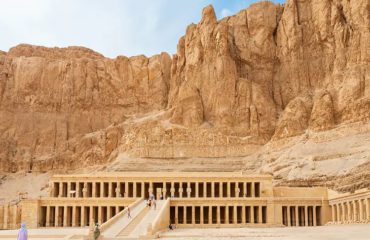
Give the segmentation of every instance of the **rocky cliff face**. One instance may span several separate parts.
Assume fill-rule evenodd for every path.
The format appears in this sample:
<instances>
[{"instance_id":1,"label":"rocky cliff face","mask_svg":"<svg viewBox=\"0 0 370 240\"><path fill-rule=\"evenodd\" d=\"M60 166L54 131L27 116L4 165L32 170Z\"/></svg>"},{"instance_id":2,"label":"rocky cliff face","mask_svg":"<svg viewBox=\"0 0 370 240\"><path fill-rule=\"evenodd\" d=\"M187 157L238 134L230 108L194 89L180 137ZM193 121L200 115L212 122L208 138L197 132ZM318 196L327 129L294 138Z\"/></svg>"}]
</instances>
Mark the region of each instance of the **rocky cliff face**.
<instances>
[{"instance_id":1,"label":"rocky cliff face","mask_svg":"<svg viewBox=\"0 0 370 240\"><path fill-rule=\"evenodd\" d=\"M74 169L124 159L146 158L151 159L188 159L195 164L198 158L224 158L227 164L229 158L240 158L247 169L251 171L261 170L276 173L278 178L288 180L287 172L292 172L291 167L283 173L278 171L288 162L281 151L289 151L304 141L313 141L321 135L321 142L338 141L357 134L366 134L360 144L366 156L357 156L350 164L342 167L350 171L360 164L369 164L370 134L369 128L359 128L356 124L370 124L370 3L366 0L351 1L341 0L288 0L283 6L265 2L256 3L235 15L218 21L211 6L204 8L200 23L188 26L186 33L179 41L177 53L172 57L165 53L150 58L142 57L108 59L88 49L73 47L62 49L53 49L24 45L17 46L6 53L0 52L0 162L2 171L11 172L27 170L40 171ZM321 150L317 153L303 154L302 157L315 158ZM335 176L338 172L322 173L326 176ZM342 130L342 135L334 134ZM206 165L204 169L213 169Z\"/></svg>"}]
</instances>

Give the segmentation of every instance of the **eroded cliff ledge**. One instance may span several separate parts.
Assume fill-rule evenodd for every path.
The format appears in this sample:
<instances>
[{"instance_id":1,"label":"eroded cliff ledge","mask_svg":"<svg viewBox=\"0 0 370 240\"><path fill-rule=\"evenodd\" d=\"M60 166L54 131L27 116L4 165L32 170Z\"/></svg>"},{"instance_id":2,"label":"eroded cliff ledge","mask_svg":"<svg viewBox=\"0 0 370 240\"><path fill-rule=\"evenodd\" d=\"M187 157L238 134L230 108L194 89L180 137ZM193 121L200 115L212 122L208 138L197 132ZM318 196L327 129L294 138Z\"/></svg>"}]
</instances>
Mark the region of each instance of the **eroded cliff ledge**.
<instances>
[{"instance_id":1,"label":"eroded cliff ledge","mask_svg":"<svg viewBox=\"0 0 370 240\"><path fill-rule=\"evenodd\" d=\"M369 0L348 1L344 0L287 0L284 5L262 2L254 4L235 15L218 21L211 5L205 8L200 23L189 25L184 36L179 40L177 53L170 57L166 52L149 58L144 56L107 58L89 49L78 47L54 48L20 45L0 54L0 170L4 172L31 171L38 172L71 170L89 166L113 164L109 169L145 169L150 162L171 161L174 169L181 169L177 161L186 159L187 164L196 166L205 159L211 159L196 170L214 169L212 158L216 162L222 159L224 170L240 169L239 165L247 171L259 171L270 172L283 182L301 181L302 176L319 184L343 176L352 177L352 182L369 178L370 148L370 15ZM315 171L294 166L302 160L308 165L317 161L333 160L331 164L341 164L337 171ZM292 157L292 151L311 146L306 142L315 142L314 150ZM342 155L333 157L331 149L341 145ZM348 144L355 141L357 145L351 148ZM321 156L327 150L327 156ZM127 166L123 162L131 161Z\"/></svg>"}]
</instances>

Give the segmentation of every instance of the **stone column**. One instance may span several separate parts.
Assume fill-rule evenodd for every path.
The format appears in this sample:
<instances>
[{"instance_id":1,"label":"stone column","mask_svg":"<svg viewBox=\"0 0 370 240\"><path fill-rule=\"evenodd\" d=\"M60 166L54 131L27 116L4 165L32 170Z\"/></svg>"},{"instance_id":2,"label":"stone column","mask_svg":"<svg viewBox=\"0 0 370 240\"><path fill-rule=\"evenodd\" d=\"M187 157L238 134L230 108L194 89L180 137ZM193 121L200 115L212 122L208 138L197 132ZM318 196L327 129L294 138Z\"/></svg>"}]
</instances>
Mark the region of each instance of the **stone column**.
<instances>
[{"instance_id":1,"label":"stone column","mask_svg":"<svg viewBox=\"0 0 370 240\"><path fill-rule=\"evenodd\" d=\"M59 220L59 206L55 206L55 216L54 217L55 227L58 227L60 225Z\"/></svg>"},{"instance_id":2,"label":"stone column","mask_svg":"<svg viewBox=\"0 0 370 240\"><path fill-rule=\"evenodd\" d=\"M170 190L171 194L171 198L174 198L175 196L175 186L174 182L171 182L171 189Z\"/></svg>"},{"instance_id":3,"label":"stone column","mask_svg":"<svg viewBox=\"0 0 370 240\"><path fill-rule=\"evenodd\" d=\"M212 206L209 206L209 216L208 214L209 219L208 220L209 224L212 224L212 214L213 216L212 210Z\"/></svg>"},{"instance_id":4,"label":"stone column","mask_svg":"<svg viewBox=\"0 0 370 240\"><path fill-rule=\"evenodd\" d=\"M233 224L238 224L237 221L237 207L238 206L234 205L233 212Z\"/></svg>"},{"instance_id":5,"label":"stone column","mask_svg":"<svg viewBox=\"0 0 370 240\"><path fill-rule=\"evenodd\" d=\"M345 222L345 208L344 203L341 203L341 221L344 222Z\"/></svg>"},{"instance_id":6,"label":"stone column","mask_svg":"<svg viewBox=\"0 0 370 240\"><path fill-rule=\"evenodd\" d=\"M296 226L299 226L299 215L298 210L299 210L298 206L295 206L295 214Z\"/></svg>"},{"instance_id":7,"label":"stone column","mask_svg":"<svg viewBox=\"0 0 370 240\"><path fill-rule=\"evenodd\" d=\"M227 197L230 198L231 196L231 183L229 182L227 182Z\"/></svg>"},{"instance_id":8,"label":"stone column","mask_svg":"<svg viewBox=\"0 0 370 240\"><path fill-rule=\"evenodd\" d=\"M305 225L307 228L308 224L308 207L306 206L304 206L305 216Z\"/></svg>"},{"instance_id":9,"label":"stone column","mask_svg":"<svg viewBox=\"0 0 370 240\"><path fill-rule=\"evenodd\" d=\"M85 216L85 207L83 206L81 206L81 217L80 215L81 219L81 227L83 227L87 225L86 223Z\"/></svg>"},{"instance_id":10,"label":"stone column","mask_svg":"<svg viewBox=\"0 0 370 240\"><path fill-rule=\"evenodd\" d=\"M366 218L369 222L370 220L370 201L369 203L370 199L365 199L366 203Z\"/></svg>"},{"instance_id":11,"label":"stone column","mask_svg":"<svg viewBox=\"0 0 370 240\"><path fill-rule=\"evenodd\" d=\"M121 194L120 189L120 184L121 183L117 182L117 186L115 190L116 196L116 198L119 198Z\"/></svg>"},{"instance_id":12,"label":"stone column","mask_svg":"<svg viewBox=\"0 0 370 240\"><path fill-rule=\"evenodd\" d=\"M144 199L145 197L145 182L142 182L141 185L142 186L141 189L141 195Z\"/></svg>"},{"instance_id":13,"label":"stone column","mask_svg":"<svg viewBox=\"0 0 370 240\"><path fill-rule=\"evenodd\" d=\"M175 206L175 225L179 224L178 223L178 206Z\"/></svg>"},{"instance_id":14,"label":"stone column","mask_svg":"<svg viewBox=\"0 0 370 240\"><path fill-rule=\"evenodd\" d=\"M108 182L108 197L111 198L113 197L113 182Z\"/></svg>"},{"instance_id":15,"label":"stone column","mask_svg":"<svg viewBox=\"0 0 370 240\"><path fill-rule=\"evenodd\" d=\"M254 182L251 182L251 197L255 197L254 184Z\"/></svg>"},{"instance_id":16,"label":"stone column","mask_svg":"<svg viewBox=\"0 0 370 240\"><path fill-rule=\"evenodd\" d=\"M179 198L182 198L183 196L183 191L182 184L180 181L179 190L178 188L179 194Z\"/></svg>"},{"instance_id":17,"label":"stone column","mask_svg":"<svg viewBox=\"0 0 370 240\"><path fill-rule=\"evenodd\" d=\"M335 215L336 215L335 212L335 205L333 205L335 204L331 205L332 220L333 223L336 222Z\"/></svg>"},{"instance_id":18,"label":"stone column","mask_svg":"<svg viewBox=\"0 0 370 240\"><path fill-rule=\"evenodd\" d=\"M133 182L133 197L136 198L137 196L137 182Z\"/></svg>"},{"instance_id":19,"label":"stone column","mask_svg":"<svg viewBox=\"0 0 370 240\"><path fill-rule=\"evenodd\" d=\"M149 191L148 189L149 193L149 195L150 197L153 193L153 182L149 182Z\"/></svg>"},{"instance_id":20,"label":"stone column","mask_svg":"<svg viewBox=\"0 0 370 240\"><path fill-rule=\"evenodd\" d=\"M88 187L87 182L85 182L82 190L82 194L83 196L81 197L86 198L87 198L88 194Z\"/></svg>"},{"instance_id":21,"label":"stone column","mask_svg":"<svg viewBox=\"0 0 370 240\"><path fill-rule=\"evenodd\" d=\"M346 202L347 210L347 221L350 222L352 221L352 217L351 204L348 202Z\"/></svg>"},{"instance_id":22,"label":"stone column","mask_svg":"<svg viewBox=\"0 0 370 240\"><path fill-rule=\"evenodd\" d=\"M71 182L68 182L67 185L67 196L69 199L70 195L71 187Z\"/></svg>"},{"instance_id":23,"label":"stone column","mask_svg":"<svg viewBox=\"0 0 370 240\"><path fill-rule=\"evenodd\" d=\"M250 212L251 218L250 219L250 223L254 224L254 207L252 204L250 207Z\"/></svg>"},{"instance_id":24,"label":"stone column","mask_svg":"<svg viewBox=\"0 0 370 240\"><path fill-rule=\"evenodd\" d=\"M102 223L102 206L98 206L98 222L100 226Z\"/></svg>"},{"instance_id":25,"label":"stone column","mask_svg":"<svg viewBox=\"0 0 370 240\"><path fill-rule=\"evenodd\" d=\"M124 197L127 198L129 197L129 182L124 182L125 186L125 190ZM151 187L152 185L151 190L153 193L153 189L152 186L153 188L152 183L151 181ZM150 189L149 190L150 192Z\"/></svg>"},{"instance_id":26,"label":"stone column","mask_svg":"<svg viewBox=\"0 0 370 240\"><path fill-rule=\"evenodd\" d=\"M313 206L313 226L317 226L317 221L316 210L316 206Z\"/></svg>"},{"instance_id":27,"label":"stone column","mask_svg":"<svg viewBox=\"0 0 370 240\"><path fill-rule=\"evenodd\" d=\"M72 219L72 227L75 227L76 225L76 206L72 206L72 217L71 215Z\"/></svg>"},{"instance_id":28,"label":"stone column","mask_svg":"<svg viewBox=\"0 0 370 240\"><path fill-rule=\"evenodd\" d=\"M258 206L258 211L259 217L258 222L261 223L262 223L262 206L260 206L262 205Z\"/></svg>"},{"instance_id":29,"label":"stone column","mask_svg":"<svg viewBox=\"0 0 370 240\"><path fill-rule=\"evenodd\" d=\"M67 205L64 206L63 217L63 227L66 227L67 225L67 215L68 217L67 212L68 208L67 210Z\"/></svg>"},{"instance_id":30,"label":"stone column","mask_svg":"<svg viewBox=\"0 0 370 240\"><path fill-rule=\"evenodd\" d=\"M217 206L217 224L220 224L221 222L220 210L220 206Z\"/></svg>"},{"instance_id":31,"label":"stone column","mask_svg":"<svg viewBox=\"0 0 370 240\"><path fill-rule=\"evenodd\" d=\"M107 220L108 220L112 217L112 213L111 208L110 206L107 206Z\"/></svg>"},{"instance_id":32,"label":"stone column","mask_svg":"<svg viewBox=\"0 0 370 240\"><path fill-rule=\"evenodd\" d=\"M202 206L200 206L200 224L204 224L204 207Z\"/></svg>"},{"instance_id":33,"label":"stone column","mask_svg":"<svg viewBox=\"0 0 370 240\"><path fill-rule=\"evenodd\" d=\"M9 211L10 205L9 203L3 206L4 215L3 220L3 228L6 229L10 226L8 226L9 218Z\"/></svg>"},{"instance_id":34,"label":"stone column","mask_svg":"<svg viewBox=\"0 0 370 240\"><path fill-rule=\"evenodd\" d=\"M195 206L192 206L192 223L194 226L195 222Z\"/></svg>"},{"instance_id":35,"label":"stone column","mask_svg":"<svg viewBox=\"0 0 370 240\"><path fill-rule=\"evenodd\" d=\"M223 196L223 182L220 182L219 185L219 197L222 198Z\"/></svg>"},{"instance_id":36,"label":"stone column","mask_svg":"<svg viewBox=\"0 0 370 240\"><path fill-rule=\"evenodd\" d=\"M203 185L203 197L206 198L207 196L207 182L204 182Z\"/></svg>"},{"instance_id":37,"label":"stone column","mask_svg":"<svg viewBox=\"0 0 370 240\"><path fill-rule=\"evenodd\" d=\"M245 182L243 182L243 188L244 194L243 192L243 197L246 197L247 195L247 183Z\"/></svg>"},{"instance_id":38,"label":"stone column","mask_svg":"<svg viewBox=\"0 0 370 240\"><path fill-rule=\"evenodd\" d=\"M166 182L163 182L162 195L164 200L165 199L167 198L167 189Z\"/></svg>"},{"instance_id":39,"label":"stone column","mask_svg":"<svg viewBox=\"0 0 370 240\"><path fill-rule=\"evenodd\" d=\"M89 226L94 226L95 224L93 214L93 206L90 206L89 209L89 215L90 217L88 221L89 221Z\"/></svg>"},{"instance_id":40,"label":"stone column","mask_svg":"<svg viewBox=\"0 0 370 240\"><path fill-rule=\"evenodd\" d=\"M104 184L105 186L104 182L101 182L100 187L100 198L103 198L104 196Z\"/></svg>"},{"instance_id":41,"label":"stone column","mask_svg":"<svg viewBox=\"0 0 370 240\"><path fill-rule=\"evenodd\" d=\"M80 194L80 182L76 182L76 192L75 196L76 198L80 198L81 197Z\"/></svg>"},{"instance_id":42,"label":"stone column","mask_svg":"<svg viewBox=\"0 0 370 240\"><path fill-rule=\"evenodd\" d=\"M290 206L287 206L287 222L288 220L287 226L291 226L291 217L290 214L291 216L290 211Z\"/></svg>"},{"instance_id":43,"label":"stone column","mask_svg":"<svg viewBox=\"0 0 370 240\"><path fill-rule=\"evenodd\" d=\"M336 216L338 224L341 220L340 213L340 208L339 204L336 204L336 210L337 216Z\"/></svg>"},{"instance_id":44,"label":"stone column","mask_svg":"<svg viewBox=\"0 0 370 240\"><path fill-rule=\"evenodd\" d=\"M363 221L364 217L363 211L364 213L363 208L363 204L362 199L360 199L358 200L359 204L359 220L360 222Z\"/></svg>"},{"instance_id":45,"label":"stone column","mask_svg":"<svg viewBox=\"0 0 370 240\"><path fill-rule=\"evenodd\" d=\"M192 191L189 183L187 183L187 189L186 190L187 194L187 198L190 198L191 196L191 191Z\"/></svg>"},{"instance_id":46,"label":"stone column","mask_svg":"<svg viewBox=\"0 0 370 240\"><path fill-rule=\"evenodd\" d=\"M235 197L240 197L240 190L238 186L236 186L235 189Z\"/></svg>"},{"instance_id":47,"label":"stone column","mask_svg":"<svg viewBox=\"0 0 370 240\"><path fill-rule=\"evenodd\" d=\"M353 200L352 204L353 204L354 219L354 222L357 222L358 220L358 212L356 200Z\"/></svg>"},{"instance_id":48,"label":"stone column","mask_svg":"<svg viewBox=\"0 0 370 240\"><path fill-rule=\"evenodd\" d=\"M96 196L96 182L92 182L92 197L95 198Z\"/></svg>"},{"instance_id":49,"label":"stone column","mask_svg":"<svg viewBox=\"0 0 370 240\"><path fill-rule=\"evenodd\" d=\"M225 224L229 224L229 207L230 206L226 205L225 210Z\"/></svg>"},{"instance_id":50,"label":"stone column","mask_svg":"<svg viewBox=\"0 0 370 240\"><path fill-rule=\"evenodd\" d=\"M246 224L246 206L244 205L242 205L242 224Z\"/></svg>"},{"instance_id":51,"label":"stone column","mask_svg":"<svg viewBox=\"0 0 370 240\"><path fill-rule=\"evenodd\" d=\"M211 184L211 197L214 198L215 196L215 184L213 181Z\"/></svg>"},{"instance_id":52,"label":"stone column","mask_svg":"<svg viewBox=\"0 0 370 240\"><path fill-rule=\"evenodd\" d=\"M117 215L120 211L119 210L119 206L116 206L116 213Z\"/></svg>"},{"instance_id":53,"label":"stone column","mask_svg":"<svg viewBox=\"0 0 370 240\"><path fill-rule=\"evenodd\" d=\"M50 227L50 206L47 206L46 209L46 227Z\"/></svg>"},{"instance_id":54,"label":"stone column","mask_svg":"<svg viewBox=\"0 0 370 240\"><path fill-rule=\"evenodd\" d=\"M184 213L183 218L184 218L183 223L186 224L187 224L187 206L184 206L184 208L183 215Z\"/></svg>"}]
</instances>

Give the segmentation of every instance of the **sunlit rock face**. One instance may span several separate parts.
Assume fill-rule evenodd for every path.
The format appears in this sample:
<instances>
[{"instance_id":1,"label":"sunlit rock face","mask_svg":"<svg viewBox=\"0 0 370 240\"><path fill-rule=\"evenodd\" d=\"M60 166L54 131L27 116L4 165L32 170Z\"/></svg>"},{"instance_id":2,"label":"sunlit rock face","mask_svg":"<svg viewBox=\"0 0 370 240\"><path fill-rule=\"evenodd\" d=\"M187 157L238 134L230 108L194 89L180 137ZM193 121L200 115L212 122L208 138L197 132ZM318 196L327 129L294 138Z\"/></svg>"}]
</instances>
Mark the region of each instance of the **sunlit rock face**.
<instances>
[{"instance_id":1,"label":"sunlit rock face","mask_svg":"<svg viewBox=\"0 0 370 240\"><path fill-rule=\"evenodd\" d=\"M177 53L172 56L164 53L148 58L144 56L108 58L83 47L48 48L25 45L16 46L8 52L0 52L0 169L5 172L67 170L119 161L124 155L126 159L142 158L174 160L172 169L176 171L176 159L188 158L188 164L197 164L197 158L225 158L225 163L235 157L243 159L240 167L252 171L262 170L275 174L277 178L285 180L299 178L293 171L292 156L284 156L304 141L328 142L339 141L339 145L349 146L344 142L357 134L369 136L370 108L370 21L369 4L367 0L348 1L344 0L287 0L283 6L267 2L256 3L234 15L217 21L212 5L204 8L200 23L187 26L186 33L178 42ZM356 167L362 165L369 166L370 159L344 149L343 157L327 158L341 161L351 152L351 164L344 164L341 171L319 173L308 170L308 178L349 174ZM362 150L355 150L369 156L370 137L365 137L358 144ZM321 154L321 149L307 153L303 151L301 158L307 163ZM141 169L143 163L133 167L131 162L129 167ZM206 164L200 167L205 170L213 168ZM285 164L289 166L285 171L280 171Z\"/></svg>"}]
</instances>

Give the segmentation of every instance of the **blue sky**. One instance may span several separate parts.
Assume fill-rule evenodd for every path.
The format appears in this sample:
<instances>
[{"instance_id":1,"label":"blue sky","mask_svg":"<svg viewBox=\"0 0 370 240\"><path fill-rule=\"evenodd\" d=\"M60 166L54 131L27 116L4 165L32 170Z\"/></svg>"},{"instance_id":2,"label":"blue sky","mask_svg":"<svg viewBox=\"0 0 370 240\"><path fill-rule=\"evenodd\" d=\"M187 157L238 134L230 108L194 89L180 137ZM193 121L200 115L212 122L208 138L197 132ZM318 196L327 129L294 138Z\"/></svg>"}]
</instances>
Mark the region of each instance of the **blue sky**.
<instances>
[{"instance_id":1,"label":"blue sky","mask_svg":"<svg viewBox=\"0 0 370 240\"><path fill-rule=\"evenodd\" d=\"M11 47L21 43L26 43L51 47L80 46L85 46L112 58L121 55L131 56L142 54L149 56L165 51L171 53L175 53L178 40L184 34L187 24L196 23L200 20L202 8L210 4L214 6L218 18L233 14L258 0L103 0L2 0L0 11L0 50L7 51ZM274 0L275 3L283 3L283 0Z\"/></svg>"}]
</instances>

